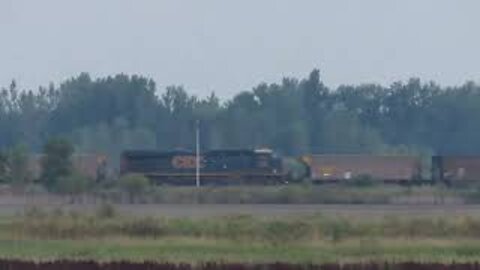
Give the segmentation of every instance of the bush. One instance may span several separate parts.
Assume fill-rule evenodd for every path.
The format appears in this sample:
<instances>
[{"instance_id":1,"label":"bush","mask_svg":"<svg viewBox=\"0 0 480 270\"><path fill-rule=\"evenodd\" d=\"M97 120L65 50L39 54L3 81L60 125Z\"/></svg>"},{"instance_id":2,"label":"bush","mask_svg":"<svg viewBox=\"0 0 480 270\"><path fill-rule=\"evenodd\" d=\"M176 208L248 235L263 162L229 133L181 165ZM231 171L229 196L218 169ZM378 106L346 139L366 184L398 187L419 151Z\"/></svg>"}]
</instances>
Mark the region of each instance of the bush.
<instances>
[{"instance_id":1,"label":"bush","mask_svg":"<svg viewBox=\"0 0 480 270\"><path fill-rule=\"evenodd\" d=\"M147 191L150 185L149 179L144 176L139 174L127 174L129 175L122 176L119 181L119 184L121 189L128 194L130 203L134 203L137 199Z\"/></svg>"},{"instance_id":2,"label":"bush","mask_svg":"<svg viewBox=\"0 0 480 270\"><path fill-rule=\"evenodd\" d=\"M353 185L359 187L370 187L375 185L376 184L377 184L375 179L373 179L370 175L366 174L362 174L352 178L349 182Z\"/></svg>"},{"instance_id":3,"label":"bush","mask_svg":"<svg viewBox=\"0 0 480 270\"><path fill-rule=\"evenodd\" d=\"M100 218L105 218L109 219L110 218L114 218L117 214L117 212L115 208L112 204L106 203L102 203L99 207L96 212L96 216Z\"/></svg>"},{"instance_id":4,"label":"bush","mask_svg":"<svg viewBox=\"0 0 480 270\"><path fill-rule=\"evenodd\" d=\"M72 200L75 196L85 193L88 189L91 182L88 178L79 174L73 174L71 175L70 175L59 178L57 183L56 184L55 190L59 193L64 195L68 195L72 196Z\"/></svg>"},{"instance_id":5,"label":"bush","mask_svg":"<svg viewBox=\"0 0 480 270\"><path fill-rule=\"evenodd\" d=\"M136 219L132 221L127 223L122 227L122 231L126 234L131 236L144 237L157 237L161 236L165 234L165 230L162 225L159 221L155 219L150 217L145 217L147 218Z\"/></svg>"},{"instance_id":6,"label":"bush","mask_svg":"<svg viewBox=\"0 0 480 270\"><path fill-rule=\"evenodd\" d=\"M25 210L24 215L27 218L31 218L38 219L45 218L47 215L47 213L43 210L40 208L36 206L32 206L30 207L29 207Z\"/></svg>"}]
</instances>

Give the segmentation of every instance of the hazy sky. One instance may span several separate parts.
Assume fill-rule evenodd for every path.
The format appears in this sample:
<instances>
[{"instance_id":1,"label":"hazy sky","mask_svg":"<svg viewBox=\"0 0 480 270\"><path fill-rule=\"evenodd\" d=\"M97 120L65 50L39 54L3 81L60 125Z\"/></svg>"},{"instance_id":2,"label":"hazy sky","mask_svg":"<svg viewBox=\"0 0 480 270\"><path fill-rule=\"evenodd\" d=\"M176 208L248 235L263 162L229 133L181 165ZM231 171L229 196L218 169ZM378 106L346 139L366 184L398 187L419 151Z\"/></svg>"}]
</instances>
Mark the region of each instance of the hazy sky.
<instances>
[{"instance_id":1,"label":"hazy sky","mask_svg":"<svg viewBox=\"0 0 480 270\"><path fill-rule=\"evenodd\" d=\"M57 82L86 70L94 76L110 75L121 72L141 74L154 78L160 88L173 84L183 84L190 92L202 95L213 90L224 98L242 90L247 90L262 81L275 82L286 76L303 77L314 68L320 68L324 82L330 86L376 82L384 84L414 76L427 80L434 80L445 85L459 84L467 80L480 81L480 0L474 0L274 0L29 0L0 0L0 85L6 86L14 77L22 87L35 88L51 81Z\"/></svg>"}]
</instances>

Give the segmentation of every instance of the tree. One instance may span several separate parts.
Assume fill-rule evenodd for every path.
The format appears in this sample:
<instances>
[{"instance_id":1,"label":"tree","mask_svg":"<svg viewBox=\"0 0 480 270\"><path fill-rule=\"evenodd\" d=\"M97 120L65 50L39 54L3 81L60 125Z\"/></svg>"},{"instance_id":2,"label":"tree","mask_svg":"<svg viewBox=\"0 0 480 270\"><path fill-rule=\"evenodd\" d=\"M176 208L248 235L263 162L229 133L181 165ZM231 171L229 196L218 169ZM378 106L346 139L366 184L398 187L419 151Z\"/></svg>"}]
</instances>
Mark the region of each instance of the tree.
<instances>
[{"instance_id":1,"label":"tree","mask_svg":"<svg viewBox=\"0 0 480 270\"><path fill-rule=\"evenodd\" d=\"M170 86L162 93L158 93L155 83L150 79L141 76L121 74L95 79L84 73L58 84L40 88L36 91L20 90L15 81L0 90L0 147L5 150L23 141L32 152L40 152L48 138L60 135L70 139L78 150L108 154L113 164L118 164L119 153L126 148L142 148L166 150L194 147L194 128L197 120L201 121L201 144L205 149L218 148L244 148L269 147L286 155L297 155L305 153L335 152L346 153L359 152L366 153L401 147L426 149L443 154L475 154L480 152L480 127L478 117L480 113L480 86L472 82L453 87L441 87L432 82L425 83L418 79L411 79L405 82L396 82L389 86L373 84L356 85L343 85L331 90L322 83L320 70L314 70L305 78L284 78L278 83L261 83L250 90L241 92L230 99L221 101L214 95L202 98L190 94L182 87Z\"/></svg>"},{"instance_id":2,"label":"tree","mask_svg":"<svg viewBox=\"0 0 480 270\"><path fill-rule=\"evenodd\" d=\"M41 161L42 169L42 173L41 178L46 187L50 189L56 189L59 182L62 177L66 177L71 175L73 171L73 167L71 157L74 151L74 147L68 140L61 138L55 138L48 141L45 145L43 150L44 156Z\"/></svg>"},{"instance_id":3,"label":"tree","mask_svg":"<svg viewBox=\"0 0 480 270\"><path fill-rule=\"evenodd\" d=\"M56 191L61 194L69 196L72 203L76 202L76 198L80 195L84 193L88 190L89 184L91 181L85 177L77 173L74 173L69 175L60 177L58 182L56 185Z\"/></svg>"},{"instance_id":4,"label":"tree","mask_svg":"<svg viewBox=\"0 0 480 270\"><path fill-rule=\"evenodd\" d=\"M345 154L358 153L372 153L379 152L383 147L383 142L380 136L376 132L375 130L361 124L355 115L344 110L336 110L326 115L322 124L320 137L321 137L323 153L341 153Z\"/></svg>"},{"instance_id":5,"label":"tree","mask_svg":"<svg viewBox=\"0 0 480 270\"><path fill-rule=\"evenodd\" d=\"M9 168L8 163L8 156L4 151L0 151L0 182L2 182L3 183L8 181Z\"/></svg>"},{"instance_id":6,"label":"tree","mask_svg":"<svg viewBox=\"0 0 480 270\"><path fill-rule=\"evenodd\" d=\"M27 147L23 144L18 144L12 148L9 152L8 159L8 163L10 171L10 182L13 186L21 188L31 181L32 179L29 169L29 157Z\"/></svg>"}]
</instances>

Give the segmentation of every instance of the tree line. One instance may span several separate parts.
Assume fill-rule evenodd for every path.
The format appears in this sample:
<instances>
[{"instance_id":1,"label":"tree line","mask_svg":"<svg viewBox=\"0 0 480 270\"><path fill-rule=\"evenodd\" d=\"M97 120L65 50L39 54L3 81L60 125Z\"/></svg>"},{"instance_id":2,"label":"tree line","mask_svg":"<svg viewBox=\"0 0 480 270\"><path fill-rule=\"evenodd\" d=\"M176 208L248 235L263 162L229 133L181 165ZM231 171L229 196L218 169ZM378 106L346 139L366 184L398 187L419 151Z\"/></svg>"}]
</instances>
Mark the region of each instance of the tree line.
<instances>
[{"instance_id":1,"label":"tree line","mask_svg":"<svg viewBox=\"0 0 480 270\"><path fill-rule=\"evenodd\" d=\"M313 70L305 79L285 78L279 83L262 83L227 100L220 100L214 93L204 98L189 94L182 86L171 86L160 92L153 80L140 76L118 75L95 79L84 73L56 85L52 84L34 91L18 89L15 81L0 90L0 149L4 151L22 145L32 152L41 152L46 142L53 137L67 138L73 143L76 152L89 153L105 153L115 160L123 149L194 149L195 122L200 119L202 149L269 147L284 155L297 155L305 153L394 153L463 154L480 154L480 87L472 82L453 87L443 87L433 82L423 82L417 78L384 86L376 84L344 85L331 89L322 82L319 70Z\"/></svg>"}]
</instances>

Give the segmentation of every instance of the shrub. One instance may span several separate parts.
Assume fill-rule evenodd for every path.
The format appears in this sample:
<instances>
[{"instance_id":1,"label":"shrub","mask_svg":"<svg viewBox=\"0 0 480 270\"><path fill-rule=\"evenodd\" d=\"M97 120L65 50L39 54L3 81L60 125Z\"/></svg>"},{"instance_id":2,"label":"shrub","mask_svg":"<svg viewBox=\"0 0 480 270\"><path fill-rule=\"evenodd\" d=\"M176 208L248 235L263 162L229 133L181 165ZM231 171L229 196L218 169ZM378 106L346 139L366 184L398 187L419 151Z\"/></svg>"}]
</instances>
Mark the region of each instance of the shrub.
<instances>
[{"instance_id":1,"label":"shrub","mask_svg":"<svg viewBox=\"0 0 480 270\"><path fill-rule=\"evenodd\" d=\"M79 174L73 174L59 178L55 188L58 193L71 196L72 201L74 201L76 196L85 193L88 189L91 182L88 178Z\"/></svg>"},{"instance_id":2,"label":"shrub","mask_svg":"<svg viewBox=\"0 0 480 270\"><path fill-rule=\"evenodd\" d=\"M31 206L26 209L24 213L25 217L30 218L34 218L38 219L41 218L45 218L47 215L47 213L42 209L36 206Z\"/></svg>"},{"instance_id":3,"label":"shrub","mask_svg":"<svg viewBox=\"0 0 480 270\"><path fill-rule=\"evenodd\" d=\"M159 221L155 219L150 217L145 217L147 218L136 219L130 222L128 222L122 227L122 231L126 234L131 236L146 237L150 236L151 237L157 237L161 236L165 234L165 230L162 225Z\"/></svg>"},{"instance_id":4,"label":"shrub","mask_svg":"<svg viewBox=\"0 0 480 270\"><path fill-rule=\"evenodd\" d=\"M370 187L375 185L376 183L375 179L373 179L370 175L366 174L362 174L352 178L349 182L353 185L359 187Z\"/></svg>"},{"instance_id":5,"label":"shrub","mask_svg":"<svg viewBox=\"0 0 480 270\"><path fill-rule=\"evenodd\" d=\"M113 217L117 216L117 212L115 208L112 204L106 203L102 203L98 208L96 212L96 216L100 218L105 218L109 219L110 218L115 218Z\"/></svg>"},{"instance_id":6,"label":"shrub","mask_svg":"<svg viewBox=\"0 0 480 270\"><path fill-rule=\"evenodd\" d=\"M139 174L127 174L129 175L122 176L119 181L120 188L125 192L128 194L130 202L133 203L137 200L136 199L147 191L150 185L149 179L144 176Z\"/></svg>"}]
</instances>

